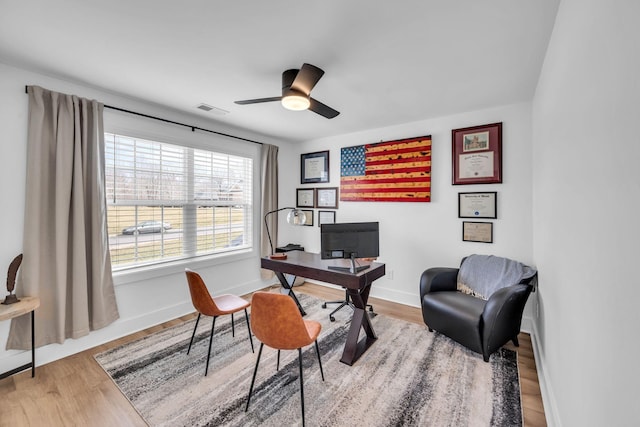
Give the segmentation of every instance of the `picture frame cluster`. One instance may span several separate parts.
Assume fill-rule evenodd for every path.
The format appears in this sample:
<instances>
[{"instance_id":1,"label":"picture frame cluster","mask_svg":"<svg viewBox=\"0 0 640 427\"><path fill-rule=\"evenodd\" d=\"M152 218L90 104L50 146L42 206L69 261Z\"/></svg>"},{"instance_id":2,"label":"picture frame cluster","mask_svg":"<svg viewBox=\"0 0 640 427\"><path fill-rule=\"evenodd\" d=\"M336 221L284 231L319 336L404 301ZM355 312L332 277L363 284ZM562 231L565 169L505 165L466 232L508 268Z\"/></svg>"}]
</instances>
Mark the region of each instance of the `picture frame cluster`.
<instances>
[{"instance_id":1,"label":"picture frame cluster","mask_svg":"<svg viewBox=\"0 0 640 427\"><path fill-rule=\"evenodd\" d=\"M502 165L502 122L452 130L452 185L487 184L498 184L503 182ZM458 192L458 218L489 219L498 219L497 191L479 191L477 192ZM468 242L493 243L494 239L493 222L479 221L462 221L462 240Z\"/></svg>"},{"instance_id":2,"label":"picture frame cluster","mask_svg":"<svg viewBox=\"0 0 640 427\"><path fill-rule=\"evenodd\" d=\"M314 210L308 208L327 209L338 209L338 187L322 187L320 188L298 188L296 191L296 207L301 209L307 214L307 218L311 217L311 220L307 219L306 225L313 225L313 220ZM318 227L324 223L335 223L336 219L336 212L327 210L318 210Z\"/></svg>"}]
</instances>

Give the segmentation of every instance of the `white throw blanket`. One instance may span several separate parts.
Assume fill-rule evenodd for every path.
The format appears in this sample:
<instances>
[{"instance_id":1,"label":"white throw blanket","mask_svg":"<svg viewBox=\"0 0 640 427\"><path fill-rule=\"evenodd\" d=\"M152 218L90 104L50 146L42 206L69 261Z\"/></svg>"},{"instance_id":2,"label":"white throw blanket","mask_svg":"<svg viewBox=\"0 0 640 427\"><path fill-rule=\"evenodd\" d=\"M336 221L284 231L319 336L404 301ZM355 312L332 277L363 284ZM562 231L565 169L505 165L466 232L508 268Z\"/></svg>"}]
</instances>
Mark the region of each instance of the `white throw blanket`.
<instances>
[{"instance_id":1,"label":"white throw blanket","mask_svg":"<svg viewBox=\"0 0 640 427\"><path fill-rule=\"evenodd\" d=\"M533 277L536 273L536 270L517 261L491 255L470 255L463 262L459 270L457 279L458 285L458 290L488 300L493 293L504 287L519 283L521 280Z\"/></svg>"}]
</instances>

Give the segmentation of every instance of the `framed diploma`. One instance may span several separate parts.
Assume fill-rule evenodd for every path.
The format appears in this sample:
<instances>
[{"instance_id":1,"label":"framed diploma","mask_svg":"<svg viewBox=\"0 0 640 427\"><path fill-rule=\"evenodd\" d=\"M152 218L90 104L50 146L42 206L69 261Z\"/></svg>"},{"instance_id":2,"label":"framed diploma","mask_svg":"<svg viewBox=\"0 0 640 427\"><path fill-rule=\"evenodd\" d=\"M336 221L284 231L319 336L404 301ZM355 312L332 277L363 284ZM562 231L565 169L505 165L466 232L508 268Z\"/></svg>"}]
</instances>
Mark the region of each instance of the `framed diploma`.
<instances>
[{"instance_id":1,"label":"framed diploma","mask_svg":"<svg viewBox=\"0 0 640 427\"><path fill-rule=\"evenodd\" d=\"M313 153L301 154L301 184L312 183L329 183L329 151L323 151Z\"/></svg>"},{"instance_id":2,"label":"framed diploma","mask_svg":"<svg viewBox=\"0 0 640 427\"><path fill-rule=\"evenodd\" d=\"M486 218L497 219L497 192L468 192L466 193L458 193L458 218Z\"/></svg>"},{"instance_id":3,"label":"framed diploma","mask_svg":"<svg viewBox=\"0 0 640 427\"><path fill-rule=\"evenodd\" d=\"M302 225L307 226L313 226L314 224L314 211L312 210L301 209L301 211L305 213L305 223Z\"/></svg>"},{"instance_id":4,"label":"framed diploma","mask_svg":"<svg viewBox=\"0 0 640 427\"><path fill-rule=\"evenodd\" d=\"M489 222L475 222L463 221L463 231L462 240L472 242L493 243L493 223Z\"/></svg>"},{"instance_id":5,"label":"framed diploma","mask_svg":"<svg viewBox=\"0 0 640 427\"><path fill-rule=\"evenodd\" d=\"M502 183L502 163L501 159L502 141L502 122L485 125L452 130L452 185L472 184Z\"/></svg>"},{"instance_id":6,"label":"framed diploma","mask_svg":"<svg viewBox=\"0 0 640 427\"><path fill-rule=\"evenodd\" d=\"M296 207L306 207L313 208L315 204L315 188L306 189L308 188L298 188L296 196Z\"/></svg>"},{"instance_id":7,"label":"framed diploma","mask_svg":"<svg viewBox=\"0 0 640 427\"><path fill-rule=\"evenodd\" d=\"M334 208L334 209L338 207L338 187L332 187L330 188L317 188L316 201L316 207L319 208Z\"/></svg>"},{"instance_id":8,"label":"framed diploma","mask_svg":"<svg viewBox=\"0 0 640 427\"><path fill-rule=\"evenodd\" d=\"M336 217L336 212L334 211L324 211L320 210L322 211L318 211L318 226L322 225L323 224L331 224L335 223Z\"/></svg>"}]
</instances>

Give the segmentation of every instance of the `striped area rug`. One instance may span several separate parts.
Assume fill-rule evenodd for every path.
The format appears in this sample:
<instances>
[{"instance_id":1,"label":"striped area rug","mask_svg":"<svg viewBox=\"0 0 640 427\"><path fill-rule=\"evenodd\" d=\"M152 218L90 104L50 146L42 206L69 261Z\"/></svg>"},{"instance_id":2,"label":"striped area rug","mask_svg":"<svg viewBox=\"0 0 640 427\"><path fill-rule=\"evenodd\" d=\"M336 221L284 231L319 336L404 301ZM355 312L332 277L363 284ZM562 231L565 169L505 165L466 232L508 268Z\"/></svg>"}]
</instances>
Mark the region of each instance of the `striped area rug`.
<instances>
[{"instance_id":1,"label":"striped area rug","mask_svg":"<svg viewBox=\"0 0 640 427\"><path fill-rule=\"evenodd\" d=\"M336 313L336 322L329 322L329 309L322 310L320 300L301 293L299 297L307 313L306 318L320 321L323 327L319 340L325 378L322 382L314 347L310 346L303 351L306 426L518 426L523 424L516 353L503 348L492 356L488 364L481 357L442 335L428 332L425 327L379 315L371 320L379 340L351 367L340 362L352 311L346 308ZM195 320L153 334L141 339L99 354L94 357L150 426L280 426L301 425L301 417L297 351L281 352L280 371L276 371L276 350L264 348L249 411L244 410L259 345L255 340L256 354L251 353L244 316L237 315L233 338L229 316L217 318L208 376L204 377L211 318L202 318L191 353L186 354Z\"/></svg>"}]
</instances>

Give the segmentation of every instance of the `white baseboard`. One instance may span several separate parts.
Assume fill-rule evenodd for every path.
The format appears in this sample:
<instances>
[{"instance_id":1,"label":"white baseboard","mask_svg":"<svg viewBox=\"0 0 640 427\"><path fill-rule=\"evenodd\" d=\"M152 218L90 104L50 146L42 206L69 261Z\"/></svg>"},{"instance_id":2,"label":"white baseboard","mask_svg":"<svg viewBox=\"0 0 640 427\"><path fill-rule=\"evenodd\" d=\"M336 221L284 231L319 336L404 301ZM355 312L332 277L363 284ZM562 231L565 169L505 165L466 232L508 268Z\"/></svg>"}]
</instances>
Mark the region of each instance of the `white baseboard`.
<instances>
[{"instance_id":1,"label":"white baseboard","mask_svg":"<svg viewBox=\"0 0 640 427\"><path fill-rule=\"evenodd\" d=\"M549 427L561 427L562 425L559 418L559 414L552 386L549 380L548 371L546 368L546 363L540 346L540 342L536 324L532 321L532 332L530 333L531 337L538 379L541 391L542 398L546 421Z\"/></svg>"}]
</instances>

